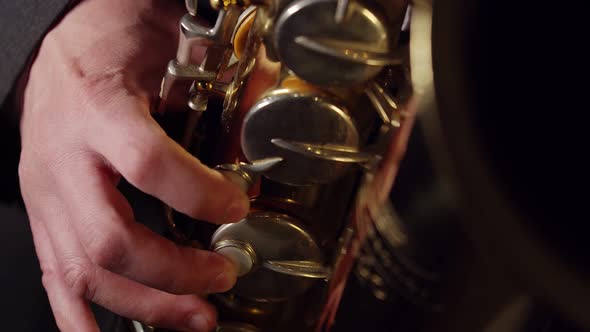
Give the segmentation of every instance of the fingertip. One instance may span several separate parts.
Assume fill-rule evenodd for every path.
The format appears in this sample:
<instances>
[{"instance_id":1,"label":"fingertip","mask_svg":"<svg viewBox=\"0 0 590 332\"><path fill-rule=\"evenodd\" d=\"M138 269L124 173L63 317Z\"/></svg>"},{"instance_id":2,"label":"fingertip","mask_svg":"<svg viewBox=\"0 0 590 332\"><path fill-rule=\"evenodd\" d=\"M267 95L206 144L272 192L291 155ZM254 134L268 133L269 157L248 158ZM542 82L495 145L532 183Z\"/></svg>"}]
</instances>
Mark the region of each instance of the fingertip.
<instances>
[{"instance_id":1,"label":"fingertip","mask_svg":"<svg viewBox=\"0 0 590 332\"><path fill-rule=\"evenodd\" d=\"M190 206L186 211L179 210L196 219L203 220L217 224L233 223L239 221L245 217L249 211L250 207L250 203L249 198L245 192L239 185L223 176L221 172L204 167L205 173L200 178L200 186L197 187L200 192L191 196L197 199L191 199Z\"/></svg>"},{"instance_id":2,"label":"fingertip","mask_svg":"<svg viewBox=\"0 0 590 332\"><path fill-rule=\"evenodd\" d=\"M221 181L220 186L223 187L222 191L226 193L224 201L222 204L221 210L218 218L216 218L215 222L220 224L237 222L243 219L249 211L250 207L250 203L248 195L246 193L248 190L247 186L242 177L232 172L221 172L213 170L216 174L214 175Z\"/></svg>"},{"instance_id":3,"label":"fingertip","mask_svg":"<svg viewBox=\"0 0 590 332\"><path fill-rule=\"evenodd\" d=\"M185 321L183 330L193 331L204 332L212 331L216 327L217 323L217 313L215 309L208 303L201 299L194 297L193 299L194 301L192 310L188 317Z\"/></svg>"},{"instance_id":4,"label":"fingertip","mask_svg":"<svg viewBox=\"0 0 590 332\"><path fill-rule=\"evenodd\" d=\"M215 253L211 253L219 263L220 269L218 274L211 279L206 291L207 294L214 293L218 293L227 291L232 288L235 284L237 280L237 270L235 265L228 259L222 255Z\"/></svg>"},{"instance_id":5,"label":"fingertip","mask_svg":"<svg viewBox=\"0 0 590 332\"><path fill-rule=\"evenodd\" d=\"M215 321L204 315L200 313L196 313L189 318L187 325L190 331L203 332L207 332L212 331L215 327Z\"/></svg>"},{"instance_id":6,"label":"fingertip","mask_svg":"<svg viewBox=\"0 0 590 332\"><path fill-rule=\"evenodd\" d=\"M227 258L222 256L224 261L224 269L225 283L222 291L227 291L231 289L236 284L237 280L237 266L231 261Z\"/></svg>"}]
</instances>

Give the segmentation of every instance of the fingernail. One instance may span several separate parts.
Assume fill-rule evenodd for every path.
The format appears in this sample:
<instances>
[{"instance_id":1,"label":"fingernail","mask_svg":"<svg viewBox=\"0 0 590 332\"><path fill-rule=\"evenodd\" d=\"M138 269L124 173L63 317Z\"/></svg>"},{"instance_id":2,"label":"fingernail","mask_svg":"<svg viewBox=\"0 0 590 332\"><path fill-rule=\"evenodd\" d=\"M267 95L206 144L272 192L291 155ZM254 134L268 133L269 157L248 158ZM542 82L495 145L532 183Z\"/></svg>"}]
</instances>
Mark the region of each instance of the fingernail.
<instances>
[{"instance_id":1,"label":"fingernail","mask_svg":"<svg viewBox=\"0 0 590 332\"><path fill-rule=\"evenodd\" d=\"M232 202L229 206L224 215L224 219L223 221L228 223L240 221L248 213L249 207L249 201L246 199L240 199Z\"/></svg>"},{"instance_id":2,"label":"fingernail","mask_svg":"<svg viewBox=\"0 0 590 332\"><path fill-rule=\"evenodd\" d=\"M208 321L204 316L200 314L196 314L191 317L188 323L188 327L192 330L202 332L206 332L211 330L210 325Z\"/></svg>"},{"instance_id":3,"label":"fingernail","mask_svg":"<svg viewBox=\"0 0 590 332\"><path fill-rule=\"evenodd\" d=\"M228 272L224 272L220 274L219 274L209 285L207 293L214 293L223 292L228 290L232 288L235 282L235 278L229 273Z\"/></svg>"}]
</instances>

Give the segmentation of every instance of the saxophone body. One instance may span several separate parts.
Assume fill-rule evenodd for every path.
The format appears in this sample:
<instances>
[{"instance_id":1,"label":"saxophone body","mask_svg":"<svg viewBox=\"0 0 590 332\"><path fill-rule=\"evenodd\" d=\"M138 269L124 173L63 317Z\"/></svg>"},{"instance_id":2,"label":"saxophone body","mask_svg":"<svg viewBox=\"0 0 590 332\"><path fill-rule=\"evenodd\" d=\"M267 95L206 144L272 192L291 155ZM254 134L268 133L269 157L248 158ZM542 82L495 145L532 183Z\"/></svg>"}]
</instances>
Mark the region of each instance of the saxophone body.
<instances>
[{"instance_id":1,"label":"saxophone body","mask_svg":"<svg viewBox=\"0 0 590 332\"><path fill-rule=\"evenodd\" d=\"M251 196L251 212L243 221L218 227L193 220L168 208L166 213L172 236L179 244L205 246L229 258L238 270L238 282L231 291L209 296L219 313L219 331L327 331L332 324L348 277L367 237L386 228L390 245L403 244L406 239L400 225L390 222L385 208L396 170L394 166L401 156L413 116L406 106L411 98L407 42L403 36L408 13L408 3L404 0L262 0L213 1L212 6L220 12L212 28L197 20L197 1L186 0L187 13L180 23L180 39L177 57L169 63L162 85L159 111L166 115L176 93L188 100L185 127L178 139L186 149L242 187ZM204 52L204 61L193 62L195 52ZM135 328L149 329L134 321Z\"/></svg>"}]
</instances>

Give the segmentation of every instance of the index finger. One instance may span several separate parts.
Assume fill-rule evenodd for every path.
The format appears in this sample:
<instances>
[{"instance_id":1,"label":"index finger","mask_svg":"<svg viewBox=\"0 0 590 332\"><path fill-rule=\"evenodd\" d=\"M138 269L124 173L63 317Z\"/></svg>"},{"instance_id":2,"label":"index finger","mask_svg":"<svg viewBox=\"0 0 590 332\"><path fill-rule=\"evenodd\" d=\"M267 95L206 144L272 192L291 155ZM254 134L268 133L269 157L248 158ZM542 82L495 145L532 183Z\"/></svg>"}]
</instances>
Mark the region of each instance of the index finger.
<instances>
[{"instance_id":1,"label":"index finger","mask_svg":"<svg viewBox=\"0 0 590 332\"><path fill-rule=\"evenodd\" d=\"M126 94L118 94L105 107L110 109L105 112L99 112L98 122L90 136L91 147L107 159L118 172L137 188L160 199L177 210L194 218L219 223L238 221L244 217L249 209L249 199L240 188L225 178L218 172L208 168L169 137L150 115L147 100Z\"/></svg>"}]
</instances>

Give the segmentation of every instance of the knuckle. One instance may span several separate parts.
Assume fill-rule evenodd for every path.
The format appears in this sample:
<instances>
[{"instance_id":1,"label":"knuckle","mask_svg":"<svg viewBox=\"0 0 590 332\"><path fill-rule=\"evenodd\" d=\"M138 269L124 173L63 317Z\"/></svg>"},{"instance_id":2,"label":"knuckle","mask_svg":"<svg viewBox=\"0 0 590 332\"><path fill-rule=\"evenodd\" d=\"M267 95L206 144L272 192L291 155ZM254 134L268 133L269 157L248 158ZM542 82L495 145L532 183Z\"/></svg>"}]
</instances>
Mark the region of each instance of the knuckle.
<instances>
[{"instance_id":1,"label":"knuckle","mask_svg":"<svg viewBox=\"0 0 590 332\"><path fill-rule=\"evenodd\" d=\"M26 160L21 159L18 166L18 176L21 181L25 181L29 179L34 173L31 163Z\"/></svg>"},{"instance_id":2,"label":"knuckle","mask_svg":"<svg viewBox=\"0 0 590 332\"><path fill-rule=\"evenodd\" d=\"M40 266L42 274L42 283L45 289L47 289L51 288L54 283L57 278L58 280L58 274L56 270L52 267L42 261L41 260L40 265Z\"/></svg>"},{"instance_id":3,"label":"knuckle","mask_svg":"<svg viewBox=\"0 0 590 332\"><path fill-rule=\"evenodd\" d=\"M154 174L158 174L162 163L162 156L157 142L141 142L138 140L128 142L124 160L122 162L122 169L120 171L127 180L138 186L142 186L149 182Z\"/></svg>"},{"instance_id":4,"label":"knuckle","mask_svg":"<svg viewBox=\"0 0 590 332\"><path fill-rule=\"evenodd\" d=\"M126 242L123 236L115 232L105 232L97 236L87 244L86 249L89 256L93 263L106 269L111 271L118 272L124 271L127 265L128 255L127 257Z\"/></svg>"},{"instance_id":5,"label":"knuckle","mask_svg":"<svg viewBox=\"0 0 590 332\"><path fill-rule=\"evenodd\" d=\"M47 159L47 154L54 152L47 149L44 151L37 148L36 147L37 144L31 144L27 146L23 146L23 148L20 155L18 167L18 174L20 178L33 178L39 175L40 171L46 170Z\"/></svg>"},{"instance_id":6,"label":"knuckle","mask_svg":"<svg viewBox=\"0 0 590 332\"><path fill-rule=\"evenodd\" d=\"M80 259L71 259L64 266L63 276L65 284L77 295L90 299L94 298L95 289L93 279L93 267L89 264Z\"/></svg>"}]
</instances>

